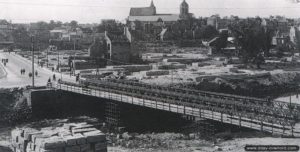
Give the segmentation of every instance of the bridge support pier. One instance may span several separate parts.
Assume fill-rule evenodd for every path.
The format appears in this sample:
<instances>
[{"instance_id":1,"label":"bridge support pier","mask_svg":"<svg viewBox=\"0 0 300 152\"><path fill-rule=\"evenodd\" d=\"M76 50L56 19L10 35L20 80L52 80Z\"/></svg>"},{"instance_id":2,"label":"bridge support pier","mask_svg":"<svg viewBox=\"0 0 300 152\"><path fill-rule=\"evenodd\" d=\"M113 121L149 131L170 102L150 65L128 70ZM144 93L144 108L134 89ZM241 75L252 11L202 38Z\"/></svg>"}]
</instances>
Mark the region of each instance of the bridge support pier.
<instances>
[{"instance_id":1,"label":"bridge support pier","mask_svg":"<svg viewBox=\"0 0 300 152\"><path fill-rule=\"evenodd\" d=\"M221 113L221 121L223 124L223 113Z\"/></svg>"},{"instance_id":2,"label":"bridge support pier","mask_svg":"<svg viewBox=\"0 0 300 152\"><path fill-rule=\"evenodd\" d=\"M241 125L241 116L239 116L239 128L243 127Z\"/></svg>"},{"instance_id":3,"label":"bridge support pier","mask_svg":"<svg viewBox=\"0 0 300 152\"><path fill-rule=\"evenodd\" d=\"M120 124L120 108L118 104L112 101L109 101L105 103L105 117L106 123L107 123L112 126L119 126Z\"/></svg>"}]
</instances>

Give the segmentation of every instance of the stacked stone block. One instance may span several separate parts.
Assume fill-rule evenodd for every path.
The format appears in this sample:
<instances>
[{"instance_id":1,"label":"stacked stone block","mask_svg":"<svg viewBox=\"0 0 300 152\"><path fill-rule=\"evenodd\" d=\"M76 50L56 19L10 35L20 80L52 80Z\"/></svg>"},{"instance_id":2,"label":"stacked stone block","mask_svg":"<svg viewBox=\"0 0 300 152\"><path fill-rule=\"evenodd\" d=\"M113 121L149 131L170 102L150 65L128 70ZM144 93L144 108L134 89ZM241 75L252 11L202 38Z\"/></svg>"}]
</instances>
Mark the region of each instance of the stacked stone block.
<instances>
[{"instance_id":1,"label":"stacked stone block","mask_svg":"<svg viewBox=\"0 0 300 152\"><path fill-rule=\"evenodd\" d=\"M95 128L91 125L84 123L72 123L70 124L65 124L61 127L51 128L45 128L38 130L30 128L19 128L15 129L11 132L12 140L12 148L14 152L107 152L106 137L103 133Z\"/></svg>"}]
</instances>

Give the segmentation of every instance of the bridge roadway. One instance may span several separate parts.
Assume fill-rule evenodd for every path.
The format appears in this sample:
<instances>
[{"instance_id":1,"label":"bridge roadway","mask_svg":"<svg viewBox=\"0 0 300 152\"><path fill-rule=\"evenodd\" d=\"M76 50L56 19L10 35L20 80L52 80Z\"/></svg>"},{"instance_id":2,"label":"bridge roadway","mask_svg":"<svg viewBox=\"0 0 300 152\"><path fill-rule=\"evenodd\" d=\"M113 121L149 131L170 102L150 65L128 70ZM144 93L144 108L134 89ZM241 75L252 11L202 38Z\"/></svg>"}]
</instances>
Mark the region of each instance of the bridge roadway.
<instances>
[{"instance_id":1,"label":"bridge roadway","mask_svg":"<svg viewBox=\"0 0 300 152\"><path fill-rule=\"evenodd\" d=\"M187 115L209 119L221 122L271 133L279 135L300 137L300 104L293 104L277 101L270 101L263 99L233 95L218 93L202 91L152 85L125 80L117 80L107 79L105 80L83 80L79 83L61 82L54 85L55 89L63 90L86 95L109 99L130 104L138 105Z\"/></svg>"}]
</instances>

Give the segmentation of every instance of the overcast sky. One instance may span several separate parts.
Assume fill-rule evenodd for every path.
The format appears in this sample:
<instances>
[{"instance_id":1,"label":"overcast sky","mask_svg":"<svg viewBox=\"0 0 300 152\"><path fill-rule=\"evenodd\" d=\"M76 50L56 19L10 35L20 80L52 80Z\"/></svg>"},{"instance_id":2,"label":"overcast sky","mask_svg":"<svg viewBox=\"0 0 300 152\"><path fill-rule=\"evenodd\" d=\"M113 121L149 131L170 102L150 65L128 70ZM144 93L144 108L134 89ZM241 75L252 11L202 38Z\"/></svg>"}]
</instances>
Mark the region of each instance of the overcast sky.
<instances>
[{"instance_id":1,"label":"overcast sky","mask_svg":"<svg viewBox=\"0 0 300 152\"><path fill-rule=\"evenodd\" d=\"M101 19L108 19L112 18L124 21L129 13L130 7L138 7L149 6L151 0L0 0L0 18L11 20L16 23L27 22L57 20L65 22L72 20L76 20L82 23L99 23ZM256 16L283 15L287 17L300 18L300 4L292 3L293 0L186 0L190 6L190 12L195 14L196 17L202 16L205 17L215 14L219 14L221 16L237 15L241 17ZM157 13L168 13L179 14L179 6L182 0L154 0L154 3L157 8Z\"/></svg>"}]
</instances>

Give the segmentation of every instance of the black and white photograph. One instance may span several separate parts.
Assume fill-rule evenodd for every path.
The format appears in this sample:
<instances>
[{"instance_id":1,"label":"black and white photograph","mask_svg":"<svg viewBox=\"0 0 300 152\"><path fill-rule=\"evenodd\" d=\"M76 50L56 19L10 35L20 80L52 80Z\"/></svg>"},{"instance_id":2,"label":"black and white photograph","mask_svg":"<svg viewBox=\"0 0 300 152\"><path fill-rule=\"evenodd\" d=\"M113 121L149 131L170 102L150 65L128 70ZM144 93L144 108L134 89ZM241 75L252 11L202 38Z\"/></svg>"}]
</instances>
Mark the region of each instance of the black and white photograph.
<instances>
[{"instance_id":1,"label":"black and white photograph","mask_svg":"<svg viewBox=\"0 0 300 152\"><path fill-rule=\"evenodd\" d=\"M50 0L0 0L0 152L217 152L221 151L226 152L300 152L300 0Z\"/></svg>"}]
</instances>

